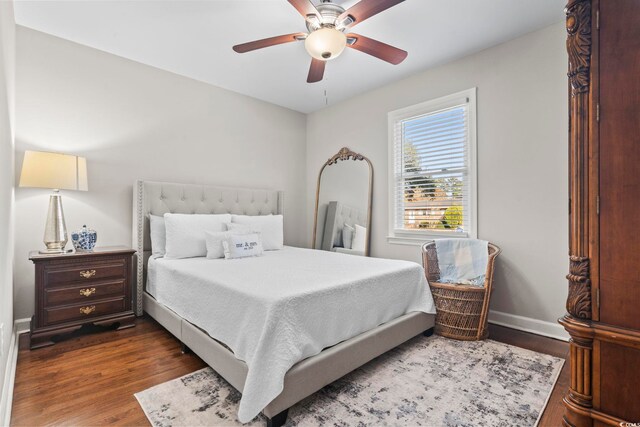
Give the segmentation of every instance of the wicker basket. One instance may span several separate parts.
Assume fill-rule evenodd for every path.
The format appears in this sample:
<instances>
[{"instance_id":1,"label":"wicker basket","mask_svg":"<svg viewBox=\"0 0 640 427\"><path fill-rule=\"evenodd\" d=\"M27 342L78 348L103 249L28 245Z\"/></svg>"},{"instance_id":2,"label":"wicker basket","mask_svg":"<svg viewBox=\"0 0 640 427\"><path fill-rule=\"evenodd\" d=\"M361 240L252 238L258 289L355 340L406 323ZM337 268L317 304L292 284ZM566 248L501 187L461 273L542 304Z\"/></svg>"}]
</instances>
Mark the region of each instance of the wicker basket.
<instances>
[{"instance_id":1,"label":"wicker basket","mask_svg":"<svg viewBox=\"0 0 640 427\"><path fill-rule=\"evenodd\" d=\"M440 275L436 250L435 242L430 242L423 245L422 250L425 273L433 295L436 307L435 333L450 338L461 340L482 340L488 337L487 319L490 297L492 289L494 260L501 251L499 247L493 244L489 243L488 247L489 255L484 287L439 283Z\"/></svg>"}]
</instances>

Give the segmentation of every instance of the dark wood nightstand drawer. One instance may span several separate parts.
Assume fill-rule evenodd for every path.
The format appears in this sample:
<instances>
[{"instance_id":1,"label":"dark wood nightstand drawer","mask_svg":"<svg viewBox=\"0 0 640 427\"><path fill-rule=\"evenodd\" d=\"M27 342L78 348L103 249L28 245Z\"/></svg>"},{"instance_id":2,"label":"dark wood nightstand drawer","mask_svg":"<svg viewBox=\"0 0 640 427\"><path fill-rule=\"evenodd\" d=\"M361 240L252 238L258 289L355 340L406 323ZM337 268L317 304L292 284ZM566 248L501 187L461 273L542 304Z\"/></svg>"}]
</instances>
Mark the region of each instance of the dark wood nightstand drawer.
<instances>
[{"instance_id":1,"label":"dark wood nightstand drawer","mask_svg":"<svg viewBox=\"0 0 640 427\"><path fill-rule=\"evenodd\" d=\"M106 263L90 263L62 266L48 267L45 273L45 287L66 286L74 282L83 283L91 283L105 279L115 278L118 279L124 279L127 273L127 269L124 261L113 261Z\"/></svg>"},{"instance_id":2,"label":"dark wood nightstand drawer","mask_svg":"<svg viewBox=\"0 0 640 427\"><path fill-rule=\"evenodd\" d=\"M134 261L133 256L135 251L126 247L97 247L91 252L83 252L52 254L41 254L37 252L31 252L29 258L35 264L35 312L31 322L30 335L30 349L52 345L56 341L88 324L100 326L115 326L122 329L135 326L135 315L132 309L132 286Z\"/></svg>"},{"instance_id":3,"label":"dark wood nightstand drawer","mask_svg":"<svg viewBox=\"0 0 640 427\"><path fill-rule=\"evenodd\" d=\"M44 308L45 324L49 325L72 321L95 318L101 316L120 312L124 311L126 306L124 297L116 299L97 301L89 303L55 308Z\"/></svg>"},{"instance_id":4,"label":"dark wood nightstand drawer","mask_svg":"<svg viewBox=\"0 0 640 427\"><path fill-rule=\"evenodd\" d=\"M77 302L90 302L110 297L114 297L125 296L125 280L116 280L99 283L79 284L72 287L46 289L44 299L44 307L49 308L60 305L65 305Z\"/></svg>"}]
</instances>

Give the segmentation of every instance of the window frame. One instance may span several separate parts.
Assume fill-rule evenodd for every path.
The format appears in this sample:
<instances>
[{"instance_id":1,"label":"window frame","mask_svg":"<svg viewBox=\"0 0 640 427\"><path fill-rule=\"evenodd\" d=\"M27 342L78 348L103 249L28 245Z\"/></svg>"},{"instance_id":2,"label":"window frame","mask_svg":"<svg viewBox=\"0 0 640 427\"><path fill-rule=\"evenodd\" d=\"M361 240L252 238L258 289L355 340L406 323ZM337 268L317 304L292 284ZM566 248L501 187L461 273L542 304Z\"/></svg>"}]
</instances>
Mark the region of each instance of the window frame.
<instances>
[{"instance_id":1,"label":"window frame","mask_svg":"<svg viewBox=\"0 0 640 427\"><path fill-rule=\"evenodd\" d=\"M388 232L387 243L406 245L421 245L427 240L438 238L477 238L478 233L477 212L477 190L478 186L477 165L477 102L476 98L477 87L469 89L389 112L388 117ZM441 231L425 230L395 229L395 215L396 211L395 200L396 183L395 168L395 126L398 121L407 120L413 117L424 115L460 105L467 102L468 128L468 156L469 198L468 202L469 210L469 230L465 233L445 230Z\"/></svg>"}]
</instances>

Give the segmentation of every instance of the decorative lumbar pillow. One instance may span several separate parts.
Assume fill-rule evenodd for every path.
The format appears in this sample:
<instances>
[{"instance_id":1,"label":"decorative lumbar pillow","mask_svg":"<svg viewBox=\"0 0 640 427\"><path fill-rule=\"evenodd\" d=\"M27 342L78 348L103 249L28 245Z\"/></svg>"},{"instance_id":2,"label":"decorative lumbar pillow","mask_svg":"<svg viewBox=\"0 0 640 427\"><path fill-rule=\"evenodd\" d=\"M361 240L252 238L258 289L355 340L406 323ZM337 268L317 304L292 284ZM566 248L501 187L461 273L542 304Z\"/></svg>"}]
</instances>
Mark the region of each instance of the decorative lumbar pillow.
<instances>
[{"instance_id":1,"label":"decorative lumbar pillow","mask_svg":"<svg viewBox=\"0 0 640 427\"><path fill-rule=\"evenodd\" d=\"M355 231L354 227L351 226L347 224L343 225L342 235L343 247L347 249L351 249L352 248L352 244Z\"/></svg>"},{"instance_id":2,"label":"decorative lumbar pillow","mask_svg":"<svg viewBox=\"0 0 640 427\"><path fill-rule=\"evenodd\" d=\"M231 214L206 215L198 214L165 214L166 240L166 252L165 257L175 259L206 256L207 252L205 232L218 232L225 231L225 224L231 220Z\"/></svg>"},{"instance_id":3,"label":"decorative lumbar pillow","mask_svg":"<svg viewBox=\"0 0 640 427\"><path fill-rule=\"evenodd\" d=\"M250 227L254 230L260 230L264 250L278 250L283 248L283 215L277 215L247 216L245 215L232 215L231 223L245 225Z\"/></svg>"},{"instance_id":4,"label":"decorative lumbar pillow","mask_svg":"<svg viewBox=\"0 0 640 427\"><path fill-rule=\"evenodd\" d=\"M222 243L224 250L224 255L225 259L231 259L248 257L259 256L263 254L263 245L260 233L252 233L250 234L232 234L224 240Z\"/></svg>"},{"instance_id":5,"label":"decorative lumbar pillow","mask_svg":"<svg viewBox=\"0 0 640 427\"><path fill-rule=\"evenodd\" d=\"M164 217L160 216L153 215L149 215L150 219L150 235L152 251L152 256L155 258L164 257L166 249L166 235L165 222Z\"/></svg>"},{"instance_id":6,"label":"decorative lumbar pillow","mask_svg":"<svg viewBox=\"0 0 640 427\"><path fill-rule=\"evenodd\" d=\"M365 252L366 246L366 238L367 230L366 228L356 224L355 227L355 231L351 247L354 251Z\"/></svg>"}]
</instances>

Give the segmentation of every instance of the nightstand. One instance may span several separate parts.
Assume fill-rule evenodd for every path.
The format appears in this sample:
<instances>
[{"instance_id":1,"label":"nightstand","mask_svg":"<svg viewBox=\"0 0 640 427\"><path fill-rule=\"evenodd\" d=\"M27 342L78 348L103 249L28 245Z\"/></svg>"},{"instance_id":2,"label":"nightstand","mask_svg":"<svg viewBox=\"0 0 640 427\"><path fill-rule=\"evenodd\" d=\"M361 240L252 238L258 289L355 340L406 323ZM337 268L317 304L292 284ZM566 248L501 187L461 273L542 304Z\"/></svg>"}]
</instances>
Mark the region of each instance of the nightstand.
<instances>
[{"instance_id":1,"label":"nightstand","mask_svg":"<svg viewBox=\"0 0 640 427\"><path fill-rule=\"evenodd\" d=\"M132 298L131 285L133 281L133 255L135 251L126 247L102 247L90 252L80 252L61 254L41 254L37 252L31 252L29 258L35 265L35 313L31 321L30 348L33 349L54 344L53 338L76 330L86 324L105 325L118 324L118 330L135 326L135 316L132 310Z\"/></svg>"}]
</instances>

